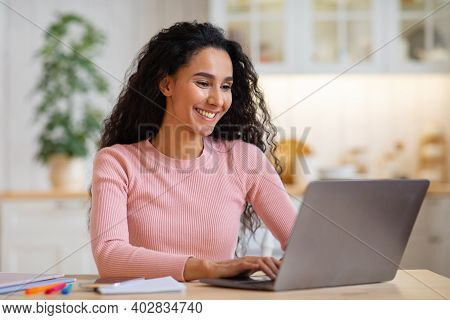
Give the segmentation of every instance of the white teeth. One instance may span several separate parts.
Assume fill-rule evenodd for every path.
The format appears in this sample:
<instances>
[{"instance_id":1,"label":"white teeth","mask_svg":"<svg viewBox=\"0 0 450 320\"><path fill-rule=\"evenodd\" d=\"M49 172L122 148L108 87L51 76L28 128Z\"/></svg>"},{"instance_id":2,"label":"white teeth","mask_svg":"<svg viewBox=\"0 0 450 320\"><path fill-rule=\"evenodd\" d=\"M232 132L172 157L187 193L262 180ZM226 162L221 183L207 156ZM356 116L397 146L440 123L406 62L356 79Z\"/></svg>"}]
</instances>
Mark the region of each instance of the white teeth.
<instances>
[{"instance_id":1,"label":"white teeth","mask_svg":"<svg viewBox=\"0 0 450 320\"><path fill-rule=\"evenodd\" d=\"M194 109L200 114L210 119L213 119L215 117L215 113L210 113L200 109L196 108Z\"/></svg>"}]
</instances>

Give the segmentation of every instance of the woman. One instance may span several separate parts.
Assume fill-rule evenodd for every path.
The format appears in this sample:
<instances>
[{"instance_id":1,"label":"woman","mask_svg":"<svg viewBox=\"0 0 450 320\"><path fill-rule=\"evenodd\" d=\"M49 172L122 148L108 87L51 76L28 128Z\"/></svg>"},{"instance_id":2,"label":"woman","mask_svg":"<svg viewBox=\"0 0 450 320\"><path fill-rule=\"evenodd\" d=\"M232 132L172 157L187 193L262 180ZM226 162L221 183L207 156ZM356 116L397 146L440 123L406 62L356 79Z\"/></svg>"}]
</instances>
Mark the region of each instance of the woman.
<instances>
[{"instance_id":1,"label":"woman","mask_svg":"<svg viewBox=\"0 0 450 320\"><path fill-rule=\"evenodd\" d=\"M296 210L284 188L277 172L264 153L267 141L272 147L271 153L279 170L279 160L274 156L275 146L272 140L277 131L271 123L263 96L257 85L257 75L248 57L243 53L240 45L225 38L222 30L208 23L196 23L180 22L154 36L136 58L137 65L123 89L111 114L105 122L98 152L94 161L90 226L93 254L101 277L121 276L153 278L171 276L180 281L190 281L195 279L228 277L262 271L274 280L281 264L280 260L270 257L249 256L233 259L241 223L254 233L260 222L256 212L285 248L296 217Z\"/></svg>"}]
</instances>

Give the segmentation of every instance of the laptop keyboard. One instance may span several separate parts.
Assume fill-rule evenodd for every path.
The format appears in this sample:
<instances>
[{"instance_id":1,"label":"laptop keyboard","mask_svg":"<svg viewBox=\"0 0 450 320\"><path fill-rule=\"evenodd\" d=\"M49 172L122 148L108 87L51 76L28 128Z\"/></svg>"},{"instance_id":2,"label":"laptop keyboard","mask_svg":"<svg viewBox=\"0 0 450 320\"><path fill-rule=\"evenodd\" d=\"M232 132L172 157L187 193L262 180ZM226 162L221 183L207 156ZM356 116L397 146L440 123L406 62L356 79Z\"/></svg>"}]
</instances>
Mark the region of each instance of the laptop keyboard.
<instances>
[{"instance_id":1,"label":"laptop keyboard","mask_svg":"<svg viewBox=\"0 0 450 320\"><path fill-rule=\"evenodd\" d=\"M269 283L274 281L269 277L267 276L251 276L249 277L243 277L237 278L234 280L240 283Z\"/></svg>"}]
</instances>

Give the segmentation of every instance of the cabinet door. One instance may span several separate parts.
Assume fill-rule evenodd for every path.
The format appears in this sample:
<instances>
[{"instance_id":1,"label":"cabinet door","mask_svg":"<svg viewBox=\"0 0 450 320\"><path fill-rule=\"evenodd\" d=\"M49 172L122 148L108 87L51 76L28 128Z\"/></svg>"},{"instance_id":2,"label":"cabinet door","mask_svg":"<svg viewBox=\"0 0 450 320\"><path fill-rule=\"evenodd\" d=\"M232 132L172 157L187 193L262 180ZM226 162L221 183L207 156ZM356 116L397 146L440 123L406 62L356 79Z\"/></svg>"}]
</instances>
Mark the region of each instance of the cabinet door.
<instances>
[{"instance_id":1,"label":"cabinet door","mask_svg":"<svg viewBox=\"0 0 450 320\"><path fill-rule=\"evenodd\" d=\"M399 0L388 2L392 16L389 22L391 24L386 37L396 38L388 49L392 52L389 61L389 70L392 72L401 72L405 71L418 72L424 71L428 72L432 71L443 72L450 70L450 9L448 5L448 1L440 0Z\"/></svg>"},{"instance_id":2,"label":"cabinet door","mask_svg":"<svg viewBox=\"0 0 450 320\"><path fill-rule=\"evenodd\" d=\"M249 56L258 72L279 72L284 70L288 70L290 62L287 52L292 51L288 39L289 20L287 17L291 0L210 0L210 17L213 23L217 24L224 29L228 38L240 43L245 53Z\"/></svg>"},{"instance_id":3,"label":"cabinet door","mask_svg":"<svg viewBox=\"0 0 450 320\"><path fill-rule=\"evenodd\" d=\"M427 197L423 205L416 222L402 260L401 267L405 269L427 269L445 276L450 276L450 197Z\"/></svg>"},{"instance_id":4,"label":"cabinet door","mask_svg":"<svg viewBox=\"0 0 450 320\"><path fill-rule=\"evenodd\" d=\"M309 14L305 17L308 21L310 42L307 64L303 67L310 71L337 72L354 65L354 71L373 71L380 67L380 61L379 56L370 54L381 44L379 33L379 24L378 17L380 10L380 3L373 0L312 0L308 1L309 7L305 9Z\"/></svg>"},{"instance_id":5,"label":"cabinet door","mask_svg":"<svg viewBox=\"0 0 450 320\"><path fill-rule=\"evenodd\" d=\"M433 199L434 206L432 226L429 241L434 243L436 246L436 250L433 257L433 271L444 276L450 277L450 197L444 196L438 196Z\"/></svg>"},{"instance_id":6,"label":"cabinet door","mask_svg":"<svg viewBox=\"0 0 450 320\"><path fill-rule=\"evenodd\" d=\"M86 202L70 200L58 201L49 201L16 202L11 201L2 204L1 217L1 271L7 272L54 273L78 274L83 273L97 273L91 252L88 229L88 206Z\"/></svg>"}]
</instances>

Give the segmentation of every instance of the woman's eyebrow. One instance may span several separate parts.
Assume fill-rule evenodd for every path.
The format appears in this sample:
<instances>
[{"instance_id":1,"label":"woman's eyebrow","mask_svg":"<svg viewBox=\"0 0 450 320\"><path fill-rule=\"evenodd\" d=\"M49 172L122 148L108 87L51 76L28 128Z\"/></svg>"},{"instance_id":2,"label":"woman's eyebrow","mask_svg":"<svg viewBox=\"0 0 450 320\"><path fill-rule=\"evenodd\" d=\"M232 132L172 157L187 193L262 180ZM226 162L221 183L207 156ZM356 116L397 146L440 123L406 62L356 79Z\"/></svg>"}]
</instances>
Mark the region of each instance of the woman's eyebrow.
<instances>
[{"instance_id":1,"label":"woman's eyebrow","mask_svg":"<svg viewBox=\"0 0 450 320\"><path fill-rule=\"evenodd\" d=\"M215 76L211 74L203 72L199 72L193 75L194 76L203 76L207 78L214 79L215 79ZM225 81L233 81L233 77L231 76L224 78Z\"/></svg>"}]
</instances>

